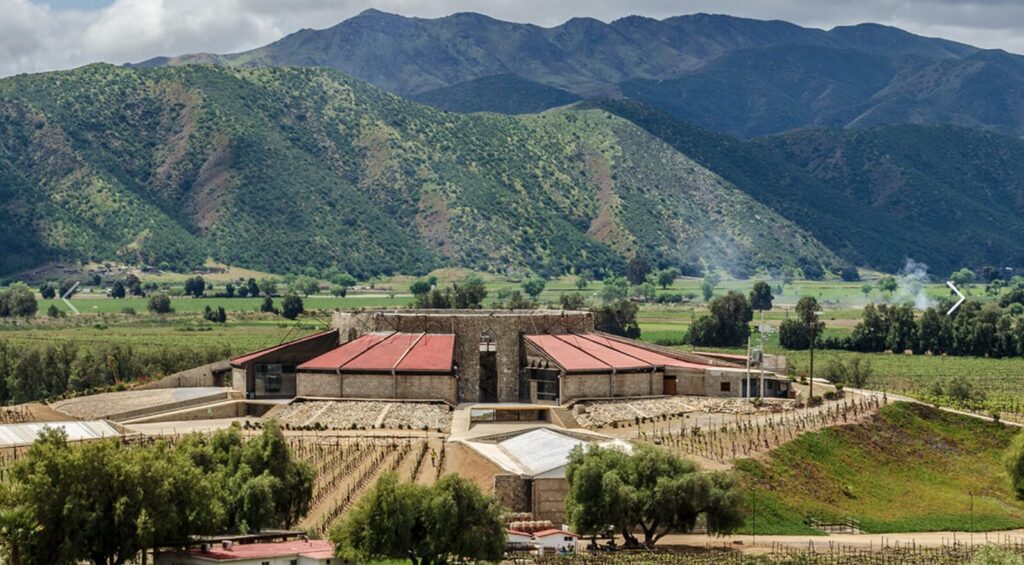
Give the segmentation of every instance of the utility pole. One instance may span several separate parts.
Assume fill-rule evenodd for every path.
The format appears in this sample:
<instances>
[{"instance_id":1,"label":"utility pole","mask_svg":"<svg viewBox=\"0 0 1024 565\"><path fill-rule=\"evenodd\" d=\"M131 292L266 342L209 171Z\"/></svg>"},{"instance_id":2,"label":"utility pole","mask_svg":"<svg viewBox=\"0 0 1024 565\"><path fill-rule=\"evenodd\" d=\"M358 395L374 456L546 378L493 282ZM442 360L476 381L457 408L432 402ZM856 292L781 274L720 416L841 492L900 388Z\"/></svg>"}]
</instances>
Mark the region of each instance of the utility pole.
<instances>
[{"instance_id":1,"label":"utility pole","mask_svg":"<svg viewBox=\"0 0 1024 565\"><path fill-rule=\"evenodd\" d=\"M814 366L814 352L815 338L816 320L809 323L809 335L810 339L809 348L809 377L808 381L809 387L809 394L805 406L810 409L814 397L813 394Z\"/></svg>"},{"instance_id":2,"label":"utility pole","mask_svg":"<svg viewBox=\"0 0 1024 565\"><path fill-rule=\"evenodd\" d=\"M748 333L747 353L746 358L746 386L745 395L748 399L752 397L750 368L751 364L751 338Z\"/></svg>"}]
</instances>

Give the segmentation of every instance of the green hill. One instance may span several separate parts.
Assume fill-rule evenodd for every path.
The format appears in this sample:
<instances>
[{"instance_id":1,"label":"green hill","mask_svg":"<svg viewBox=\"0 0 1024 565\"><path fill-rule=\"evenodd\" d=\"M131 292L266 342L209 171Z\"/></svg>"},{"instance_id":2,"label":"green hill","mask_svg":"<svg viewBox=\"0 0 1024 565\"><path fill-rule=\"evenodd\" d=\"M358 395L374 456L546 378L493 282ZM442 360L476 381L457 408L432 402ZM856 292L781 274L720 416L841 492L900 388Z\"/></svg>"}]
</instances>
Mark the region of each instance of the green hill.
<instances>
[{"instance_id":1,"label":"green hill","mask_svg":"<svg viewBox=\"0 0 1024 565\"><path fill-rule=\"evenodd\" d=\"M510 272L532 270L550 275L573 269L616 270L638 252L661 264L707 264L745 271L811 262L834 268L840 261L812 236L636 125L599 110L566 110L522 117L451 114L412 102L330 70L306 68L243 69L195 66L143 70L94 65L71 71L0 79L0 172L6 197L0 203L4 246L0 267L6 273L51 259L118 259L188 268L206 258L277 273L335 266L361 276L397 272L418 273L444 264Z\"/></svg>"},{"instance_id":2,"label":"green hill","mask_svg":"<svg viewBox=\"0 0 1024 565\"><path fill-rule=\"evenodd\" d=\"M1018 428L944 412L928 406L901 402L882 407L879 414L866 422L841 426L803 435L774 451L766 460L742 460L736 463L745 486L754 489L757 533L814 533L805 523L811 518L827 521L857 519L864 531L874 533L957 530L967 531L972 523L970 492L973 493L973 523L975 531L1012 529L1024 526L1024 503L1016 499L1000 459Z\"/></svg>"}]
</instances>

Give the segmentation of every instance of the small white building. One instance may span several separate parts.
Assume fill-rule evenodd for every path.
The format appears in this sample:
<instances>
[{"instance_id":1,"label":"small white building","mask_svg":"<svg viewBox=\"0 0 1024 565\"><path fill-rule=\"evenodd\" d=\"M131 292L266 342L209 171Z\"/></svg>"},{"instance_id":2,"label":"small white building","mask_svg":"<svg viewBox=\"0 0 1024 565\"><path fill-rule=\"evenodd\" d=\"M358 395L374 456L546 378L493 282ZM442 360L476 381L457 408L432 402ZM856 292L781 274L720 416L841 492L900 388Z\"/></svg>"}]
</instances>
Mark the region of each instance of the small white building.
<instances>
[{"instance_id":1,"label":"small white building","mask_svg":"<svg viewBox=\"0 0 1024 565\"><path fill-rule=\"evenodd\" d=\"M284 542L241 544L226 542L189 550L184 552L162 553L155 560L155 565L208 565L216 563L229 563L233 565L333 565L342 564L342 560L334 556L335 547L332 542L324 540L294 540Z\"/></svg>"},{"instance_id":2,"label":"small white building","mask_svg":"<svg viewBox=\"0 0 1024 565\"><path fill-rule=\"evenodd\" d=\"M548 552L575 552L579 535L564 529L549 529L541 531L530 533L513 530L507 530L507 542L509 546L522 548L529 547L541 554Z\"/></svg>"},{"instance_id":3,"label":"small white building","mask_svg":"<svg viewBox=\"0 0 1024 565\"><path fill-rule=\"evenodd\" d=\"M574 552L576 548L576 543L579 537L578 535L567 530L559 529L544 530L533 534L534 543L542 550L561 551L567 551Z\"/></svg>"}]
</instances>

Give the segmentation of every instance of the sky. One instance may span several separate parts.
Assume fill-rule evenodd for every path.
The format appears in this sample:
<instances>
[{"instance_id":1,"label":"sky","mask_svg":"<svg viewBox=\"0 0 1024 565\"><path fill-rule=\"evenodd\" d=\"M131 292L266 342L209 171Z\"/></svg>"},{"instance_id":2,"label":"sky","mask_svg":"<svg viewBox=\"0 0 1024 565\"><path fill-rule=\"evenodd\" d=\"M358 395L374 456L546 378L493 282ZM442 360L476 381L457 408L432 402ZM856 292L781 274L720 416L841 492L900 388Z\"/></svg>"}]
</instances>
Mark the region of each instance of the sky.
<instances>
[{"instance_id":1,"label":"sky","mask_svg":"<svg viewBox=\"0 0 1024 565\"><path fill-rule=\"evenodd\" d=\"M264 45L301 28L325 28L371 7L408 16L437 17L460 11L474 11L505 20L555 26L574 16L587 16L607 21L634 14L658 18L700 12L718 13L762 19L781 19L805 26L824 28L866 22L889 24L919 34L950 39L984 47L1024 53L1024 0L661 0L423 0L289 0L0 0L0 76L71 68L98 61L118 64L141 61L156 56L201 52L228 53Z\"/></svg>"}]
</instances>

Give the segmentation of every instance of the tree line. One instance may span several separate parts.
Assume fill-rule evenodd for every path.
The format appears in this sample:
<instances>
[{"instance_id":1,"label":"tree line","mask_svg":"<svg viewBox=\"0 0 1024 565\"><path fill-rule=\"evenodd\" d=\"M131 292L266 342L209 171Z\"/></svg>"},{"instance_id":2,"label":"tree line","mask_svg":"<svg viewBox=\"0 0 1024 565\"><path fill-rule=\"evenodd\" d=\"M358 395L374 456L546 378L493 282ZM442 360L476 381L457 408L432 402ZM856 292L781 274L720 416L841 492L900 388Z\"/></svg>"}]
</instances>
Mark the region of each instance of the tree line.
<instances>
[{"instance_id":1,"label":"tree line","mask_svg":"<svg viewBox=\"0 0 1024 565\"><path fill-rule=\"evenodd\" d=\"M13 465L10 481L0 493L0 546L7 562L19 565L69 565L82 562L110 565L134 562L150 548L182 545L195 535L254 532L264 528L291 528L309 509L315 473L308 464L295 460L276 422L269 421L259 436L244 442L238 424L209 436L193 434L176 443L160 440L147 444L132 445L116 439L69 443L61 430L45 430L23 458Z\"/></svg>"},{"instance_id":2,"label":"tree line","mask_svg":"<svg viewBox=\"0 0 1024 565\"><path fill-rule=\"evenodd\" d=\"M157 348L137 348L129 344L115 343L83 344L71 341L41 346L27 345L0 340L0 404L17 404L107 389L146 377L162 376L231 357L232 351L225 347L194 348L177 346L165 346Z\"/></svg>"},{"instance_id":3,"label":"tree line","mask_svg":"<svg viewBox=\"0 0 1024 565\"><path fill-rule=\"evenodd\" d=\"M984 305L975 302L965 302L951 315L947 315L948 305L930 307L917 317L911 305L867 304L862 313L862 318L850 335L821 337L821 331L817 332L815 347L863 352L910 351L916 354L992 357L1024 356L1024 316L1019 303L1008 304L1006 308L992 302ZM807 322L798 318L784 321L780 333L780 344L787 349L805 349L809 346Z\"/></svg>"}]
</instances>

